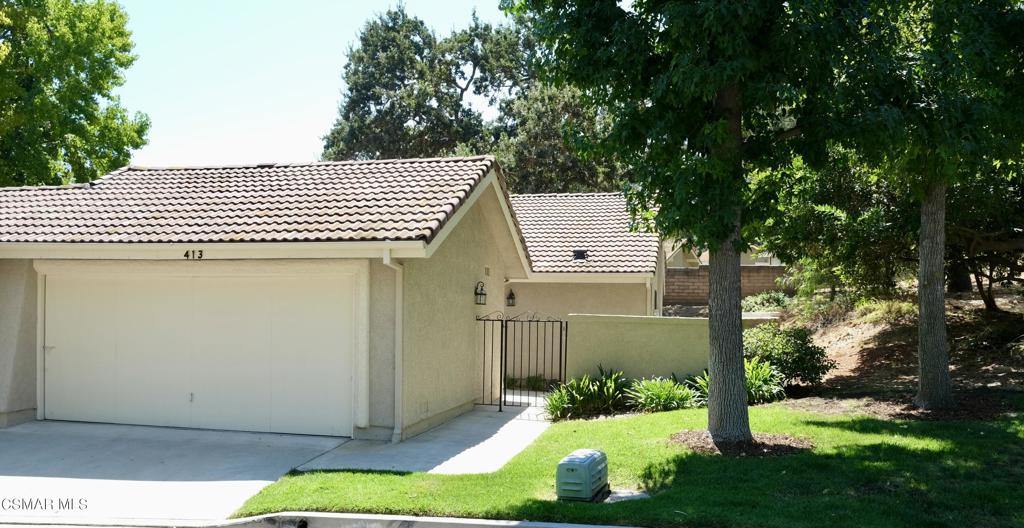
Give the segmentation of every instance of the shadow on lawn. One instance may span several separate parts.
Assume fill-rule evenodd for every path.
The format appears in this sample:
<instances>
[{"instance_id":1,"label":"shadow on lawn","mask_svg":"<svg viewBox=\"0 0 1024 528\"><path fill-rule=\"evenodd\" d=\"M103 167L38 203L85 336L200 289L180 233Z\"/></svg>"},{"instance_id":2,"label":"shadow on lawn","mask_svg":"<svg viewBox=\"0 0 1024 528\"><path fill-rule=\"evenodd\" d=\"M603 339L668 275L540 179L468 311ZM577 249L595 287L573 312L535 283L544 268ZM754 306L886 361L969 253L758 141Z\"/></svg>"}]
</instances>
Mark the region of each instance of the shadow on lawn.
<instances>
[{"instance_id":1,"label":"shadow on lawn","mask_svg":"<svg viewBox=\"0 0 1024 528\"><path fill-rule=\"evenodd\" d=\"M1017 432L1022 425L1009 422L908 422L861 418L844 421L806 420L805 425L822 430L814 436L825 438L850 432L878 437L870 443L843 443L841 436L831 443L833 447L789 456L756 458L712 456L683 453L645 469L642 480L654 496L651 500L610 504L570 504L530 500L511 511L502 510L506 518L660 526L821 526L827 523L832 526L1019 526L1024 524L1020 505L1024 503L1024 439Z\"/></svg>"}]
</instances>

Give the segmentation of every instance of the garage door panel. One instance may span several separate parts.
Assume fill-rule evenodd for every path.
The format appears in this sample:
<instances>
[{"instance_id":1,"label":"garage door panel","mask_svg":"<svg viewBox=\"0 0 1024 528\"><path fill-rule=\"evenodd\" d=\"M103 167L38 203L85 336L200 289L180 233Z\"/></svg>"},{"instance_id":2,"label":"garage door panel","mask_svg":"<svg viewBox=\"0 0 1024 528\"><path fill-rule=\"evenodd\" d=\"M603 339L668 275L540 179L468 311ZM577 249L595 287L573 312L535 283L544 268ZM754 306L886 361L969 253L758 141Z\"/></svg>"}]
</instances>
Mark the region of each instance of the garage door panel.
<instances>
[{"instance_id":1,"label":"garage door panel","mask_svg":"<svg viewBox=\"0 0 1024 528\"><path fill-rule=\"evenodd\" d=\"M114 306L114 297L110 294L116 287L112 280L78 281L52 277L46 284L47 319L45 329L45 418L61 420L68 419L103 422L117 420L116 359L116 338L109 330L108 321Z\"/></svg>"},{"instance_id":2,"label":"garage door panel","mask_svg":"<svg viewBox=\"0 0 1024 528\"><path fill-rule=\"evenodd\" d=\"M269 403L270 371L270 302L268 298L268 280L224 278L199 278L194 281L194 304L196 345L191 372L194 400L192 408L192 419L194 427L263 431L270 431Z\"/></svg>"},{"instance_id":3,"label":"garage door panel","mask_svg":"<svg viewBox=\"0 0 1024 528\"><path fill-rule=\"evenodd\" d=\"M191 311L191 280L185 277L129 277L119 281L116 298L116 308L106 325L117 333L117 358L115 367L117 375L118 415L117 422L146 425L187 427L191 424L189 398L189 377L193 339ZM131 324L110 324L115 321L131 321Z\"/></svg>"},{"instance_id":4,"label":"garage door panel","mask_svg":"<svg viewBox=\"0 0 1024 528\"><path fill-rule=\"evenodd\" d=\"M308 275L210 276L142 274L116 275L46 276L46 345L56 347L45 356L45 417L72 420L310 434L351 435L355 333L354 281L340 276Z\"/></svg>"},{"instance_id":5,"label":"garage door panel","mask_svg":"<svg viewBox=\"0 0 1024 528\"><path fill-rule=\"evenodd\" d=\"M350 280L325 281L307 278L291 278L275 281L275 296L287 302L273 303L271 344L276 353L272 355L273 386L271 408L271 431L278 432L305 430L312 434L335 435L351 435L352 405L337 402L352 402L354 383L352 359L355 347L353 286ZM303 310L295 310L294 306L303 306Z\"/></svg>"}]
</instances>

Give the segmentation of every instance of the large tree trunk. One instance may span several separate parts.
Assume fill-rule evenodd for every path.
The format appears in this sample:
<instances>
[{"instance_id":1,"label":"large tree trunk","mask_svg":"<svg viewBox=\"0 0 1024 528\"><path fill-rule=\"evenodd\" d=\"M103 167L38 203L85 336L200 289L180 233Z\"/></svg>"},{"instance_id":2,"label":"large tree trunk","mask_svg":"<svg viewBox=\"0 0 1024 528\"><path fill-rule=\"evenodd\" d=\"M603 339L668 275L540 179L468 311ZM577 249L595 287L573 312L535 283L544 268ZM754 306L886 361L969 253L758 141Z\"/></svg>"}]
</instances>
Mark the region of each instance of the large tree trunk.
<instances>
[{"instance_id":1,"label":"large tree trunk","mask_svg":"<svg viewBox=\"0 0 1024 528\"><path fill-rule=\"evenodd\" d=\"M721 247L710 254L710 277L709 314L710 343L708 412L709 432L715 442L748 442L752 440L749 424L742 342L742 326L740 264L740 255L735 245L738 235L738 225L733 234Z\"/></svg>"},{"instance_id":2,"label":"large tree trunk","mask_svg":"<svg viewBox=\"0 0 1024 528\"><path fill-rule=\"evenodd\" d=\"M740 256L737 247L740 237L741 209L737 204L733 218L733 227L727 239L710 254L709 273L709 322L710 340L708 412L710 435L715 442L749 442L753 439L750 430L746 394L746 384L743 360L740 267ZM733 85L722 89L716 100L716 111L726 122L727 137L715 154L731 168L731 177L743 179L742 155L742 101L740 87Z\"/></svg>"},{"instance_id":3,"label":"large tree trunk","mask_svg":"<svg viewBox=\"0 0 1024 528\"><path fill-rule=\"evenodd\" d=\"M945 205L946 183L934 183L927 188L921 207L921 224L919 234L919 262L918 285L919 317L919 373L918 392L914 399L915 406L929 409L947 408L953 405L952 390L949 369L949 357L945 315L944 277L945 223Z\"/></svg>"}]
</instances>

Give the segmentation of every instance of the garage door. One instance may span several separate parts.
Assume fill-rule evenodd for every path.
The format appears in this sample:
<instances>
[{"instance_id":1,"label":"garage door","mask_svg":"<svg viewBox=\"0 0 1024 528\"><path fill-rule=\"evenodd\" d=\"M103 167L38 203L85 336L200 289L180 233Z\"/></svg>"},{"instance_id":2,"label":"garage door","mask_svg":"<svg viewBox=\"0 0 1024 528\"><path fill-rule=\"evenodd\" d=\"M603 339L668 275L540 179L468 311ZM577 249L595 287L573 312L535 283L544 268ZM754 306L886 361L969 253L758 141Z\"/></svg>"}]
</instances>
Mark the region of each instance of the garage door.
<instances>
[{"instance_id":1,"label":"garage door","mask_svg":"<svg viewBox=\"0 0 1024 528\"><path fill-rule=\"evenodd\" d=\"M45 288L45 415L46 419L345 436L351 435L353 418L354 280L340 276L275 274L268 276L194 276L139 274L82 274L46 276Z\"/></svg>"}]
</instances>

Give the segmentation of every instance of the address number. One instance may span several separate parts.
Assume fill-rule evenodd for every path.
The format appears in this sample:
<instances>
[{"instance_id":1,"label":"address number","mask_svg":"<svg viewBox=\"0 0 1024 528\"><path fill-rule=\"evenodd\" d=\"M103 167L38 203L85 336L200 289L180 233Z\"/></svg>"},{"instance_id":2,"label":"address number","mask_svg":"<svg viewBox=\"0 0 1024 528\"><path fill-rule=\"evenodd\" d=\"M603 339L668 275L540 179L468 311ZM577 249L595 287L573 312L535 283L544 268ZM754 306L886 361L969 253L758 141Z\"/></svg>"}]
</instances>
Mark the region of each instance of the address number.
<instances>
[{"instance_id":1,"label":"address number","mask_svg":"<svg viewBox=\"0 0 1024 528\"><path fill-rule=\"evenodd\" d=\"M190 260L203 260L203 250L187 250L184 254L184 258Z\"/></svg>"}]
</instances>

